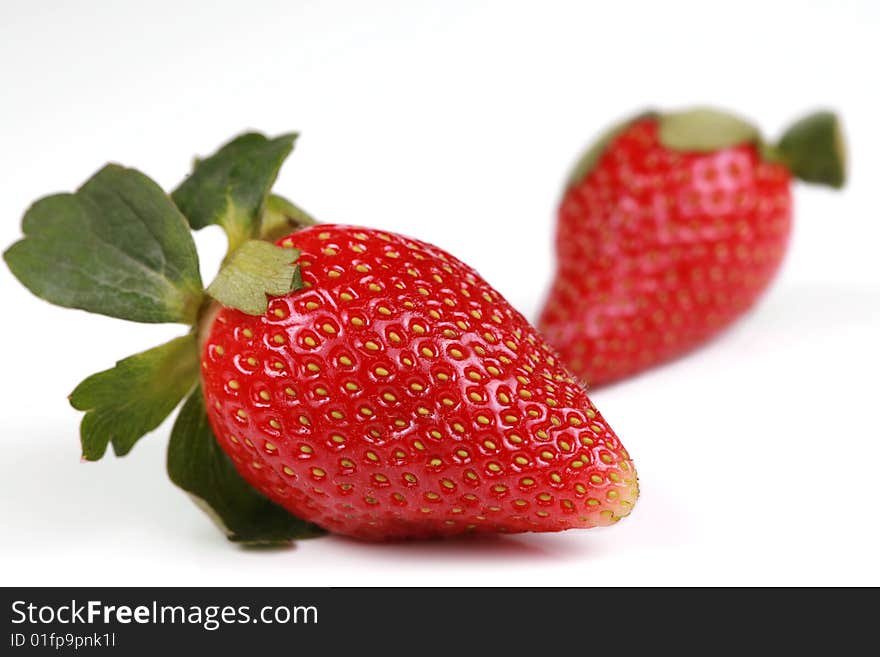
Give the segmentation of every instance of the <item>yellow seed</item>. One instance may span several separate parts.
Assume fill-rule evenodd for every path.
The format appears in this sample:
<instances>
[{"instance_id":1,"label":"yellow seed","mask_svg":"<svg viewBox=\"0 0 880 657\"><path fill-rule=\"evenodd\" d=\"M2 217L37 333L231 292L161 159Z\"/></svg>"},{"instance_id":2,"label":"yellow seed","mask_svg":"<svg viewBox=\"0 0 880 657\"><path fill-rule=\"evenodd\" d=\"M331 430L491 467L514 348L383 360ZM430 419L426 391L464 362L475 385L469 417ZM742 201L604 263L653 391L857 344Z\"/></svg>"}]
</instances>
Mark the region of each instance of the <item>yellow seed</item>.
<instances>
[{"instance_id":1,"label":"yellow seed","mask_svg":"<svg viewBox=\"0 0 880 657\"><path fill-rule=\"evenodd\" d=\"M269 423L272 428L276 429L280 429L281 425L277 420L273 419L269 421Z\"/></svg>"},{"instance_id":2,"label":"yellow seed","mask_svg":"<svg viewBox=\"0 0 880 657\"><path fill-rule=\"evenodd\" d=\"M379 345L376 343L372 341L367 341L364 346L369 350L374 351L375 351L379 350Z\"/></svg>"},{"instance_id":3,"label":"yellow seed","mask_svg":"<svg viewBox=\"0 0 880 657\"><path fill-rule=\"evenodd\" d=\"M487 465L487 467L490 471L495 472L499 472L501 471L501 467L496 463L492 462Z\"/></svg>"},{"instance_id":4,"label":"yellow seed","mask_svg":"<svg viewBox=\"0 0 880 657\"><path fill-rule=\"evenodd\" d=\"M335 443L339 444L344 443L345 439L342 435L336 434L335 434L331 436L331 440Z\"/></svg>"},{"instance_id":5,"label":"yellow seed","mask_svg":"<svg viewBox=\"0 0 880 657\"><path fill-rule=\"evenodd\" d=\"M391 393L387 392L383 394L383 399L390 402L397 402L397 398Z\"/></svg>"},{"instance_id":6,"label":"yellow seed","mask_svg":"<svg viewBox=\"0 0 880 657\"><path fill-rule=\"evenodd\" d=\"M289 475L287 476L292 476L295 474L293 470L287 466L284 466L283 469L284 474Z\"/></svg>"},{"instance_id":7,"label":"yellow seed","mask_svg":"<svg viewBox=\"0 0 880 657\"><path fill-rule=\"evenodd\" d=\"M320 304L317 303L313 301L310 301L305 304L306 309L309 310L314 310L320 307Z\"/></svg>"},{"instance_id":8,"label":"yellow seed","mask_svg":"<svg viewBox=\"0 0 880 657\"><path fill-rule=\"evenodd\" d=\"M515 457L515 462L519 465L527 465L528 463L528 459L522 456L519 456Z\"/></svg>"},{"instance_id":9,"label":"yellow seed","mask_svg":"<svg viewBox=\"0 0 880 657\"><path fill-rule=\"evenodd\" d=\"M386 368L382 367L376 367L374 371L376 375L381 376L388 376L389 372Z\"/></svg>"},{"instance_id":10,"label":"yellow seed","mask_svg":"<svg viewBox=\"0 0 880 657\"><path fill-rule=\"evenodd\" d=\"M237 380L232 379L228 383L228 387L231 389L235 390L239 389L240 385Z\"/></svg>"},{"instance_id":11,"label":"yellow seed","mask_svg":"<svg viewBox=\"0 0 880 657\"><path fill-rule=\"evenodd\" d=\"M222 356L226 353L223 347L219 345L215 345L213 348L214 351L217 355Z\"/></svg>"},{"instance_id":12,"label":"yellow seed","mask_svg":"<svg viewBox=\"0 0 880 657\"><path fill-rule=\"evenodd\" d=\"M452 426L455 431L459 433L464 433L465 430L462 424L455 422Z\"/></svg>"},{"instance_id":13,"label":"yellow seed","mask_svg":"<svg viewBox=\"0 0 880 657\"><path fill-rule=\"evenodd\" d=\"M360 410L361 414L365 415L366 416L371 416L373 415L373 411L367 407L362 407Z\"/></svg>"},{"instance_id":14,"label":"yellow seed","mask_svg":"<svg viewBox=\"0 0 880 657\"><path fill-rule=\"evenodd\" d=\"M374 292L378 292L382 290L382 289L378 284L374 283L370 283L368 286L369 289Z\"/></svg>"},{"instance_id":15,"label":"yellow seed","mask_svg":"<svg viewBox=\"0 0 880 657\"><path fill-rule=\"evenodd\" d=\"M238 417L239 417L243 419L248 417L248 415L246 411L240 408L237 412Z\"/></svg>"},{"instance_id":16,"label":"yellow seed","mask_svg":"<svg viewBox=\"0 0 880 657\"><path fill-rule=\"evenodd\" d=\"M311 471L314 476L318 478L325 477L326 473L323 469L315 467Z\"/></svg>"},{"instance_id":17,"label":"yellow seed","mask_svg":"<svg viewBox=\"0 0 880 657\"><path fill-rule=\"evenodd\" d=\"M377 455L373 452L372 451L368 451L365 455L370 461L377 462L379 459Z\"/></svg>"},{"instance_id":18,"label":"yellow seed","mask_svg":"<svg viewBox=\"0 0 880 657\"><path fill-rule=\"evenodd\" d=\"M350 319L350 323L356 326L360 327L364 325L365 323L363 319L359 317L353 317Z\"/></svg>"},{"instance_id":19,"label":"yellow seed","mask_svg":"<svg viewBox=\"0 0 880 657\"><path fill-rule=\"evenodd\" d=\"M329 393L328 392L325 388L321 387L317 387L314 392L319 396L325 396Z\"/></svg>"},{"instance_id":20,"label":"yellow seed","mask_svg":"<svg viewBox=\"0 0 880 657\"><path fill-rule=\"evenodd\" d=\"M455 348L451 348L449 352L452 357L457 359L461 359L463 357L463 353L458 349Z\"/></svg>"},{"instance_id":21,"label":"yellow seed","mask_svg":"<svg viewBox=\"0 0 880 657\"><path fill-rule=\"evenodd\" d=\"M245 328L242 332L243 336L249 339L253 337L253 333L250 328Z\"/></svg>"},{"instance_id":22,"label":"yellow seed","mask_svg":"<svg viewBox=\"0 0 880 657\"><path fill-rule=\"evenodd\" d=\"M286 395L287 395L292 397L296 395L295 390L290 387L286 387L284 391Z\"/></svg>"},{"instance_id":23,"label":"yellow seed","mask_svg":"<svg viewBox=\"0 0 880 657\"><path fill-rule=\"evenodd\" d=\"M247 364L253 367L257 365L258 363L257 359L252 357L248 357L246 360Z\"/></svg>"},{"instance_id":24,"label":"yellow seed","mask_svg":"<svg viewBox=\"0 0 880 657\"><path fill-rule=\"evenodd\" d=\"M352 361L349 357L345 356L339 356L339 361L342 365L346 366L350 366L352 365Z\"/></svg>"},{"instance_id":25,"label":"yellow seed","mask_svg":"<svg viewBox=\"0 0 880 657\"><path fill-rule=\"evenodd\" d=\"M355 391L359 390L359 386L356 384L352 382L348 382L345 384L345 388L350 391Z\"/></svg>"},{"instance_id":26,"label":"yellow seed","mask_svg":"<svg viewBox=\"0 0 880 657\"><path fill-rule=\"evenodd\" d=\"M508 438L512 443L516 444L520 444L524 441L523 440L519 435L515 434L511 434Z\"/></svg>"},{"instance_id":27,"label":"yellow seed","mask_svg":"<svg viewBox=\"0 0 880 657\"><path fill-rule=\"evenodd\" d=\"M259 397L264 400L267 401L271 399L271 394L266 390L261 390L259 393Z\"/></svg>"}]
</instances>

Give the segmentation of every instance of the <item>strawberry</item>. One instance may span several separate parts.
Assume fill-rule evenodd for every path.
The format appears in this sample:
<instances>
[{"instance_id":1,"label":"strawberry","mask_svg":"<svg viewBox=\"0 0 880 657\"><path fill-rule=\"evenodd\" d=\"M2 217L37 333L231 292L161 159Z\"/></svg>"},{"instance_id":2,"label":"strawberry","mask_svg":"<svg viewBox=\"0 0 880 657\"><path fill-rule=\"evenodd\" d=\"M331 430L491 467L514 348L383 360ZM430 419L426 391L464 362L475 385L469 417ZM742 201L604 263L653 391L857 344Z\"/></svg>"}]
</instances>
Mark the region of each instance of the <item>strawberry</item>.
<instances>
[{"instance_id":1,"label":"strawberry","mask_svg":"<svg viewBox=\"0 0 880 657\"><path fill-rule=\"evenodd\" d=\"M402 236L347 226L323 225L305 229L278 242L298 249L304 289L272 299L265 314L252 316L232 308L218 308L204 337L202 373L206 404L213 431L243 477L277 504L332 531L370 539L451 534L467 531L544 531L609 524L629 513L637 493L634 471L626 451L583 391L523 317L469 267L437 248Z\"/></svg>"},{"instance_id":2,"label":"strawberry","mask_svg":"<svg viewBox=\"0 0 880 657\"><path fill-rule=\"evenodd\" d=\"M797 122L774 147L762 141L756 129L736 117L710 109L666 114L647 113L610 131L577 164L560 203L556 239L558 269L537 326L577 375L596 385L611 382L682 354L719 333L754 304L773 279L784 256L791 229L791 177L835 187L843 186L844 166L841 133L837 117L824 111Z\"/></svg>"},{"instance_id":3,"label":"strawberry","mask_svg":"<svg viewBox=\"0 0 880 657\"><path fill-rule=\"evenodd\" d=\"M471 268L434 246L387 232L341 225L320 225L270 189L294 138L247 134L202 161L169 198L143 174L111 164L77 191L40 200L24 215L24 237L3 254L12 271L31 291L56 304L143 322L181 322L191 327L187 334L87 378L73 392L70 403L86 413L80 428L86 460L100 460L109 445L122 456L186 399L174 425L167 452L170 478L207 508L232 540L272 544L331 531L364 539L421 538L469 532L554 531L611 524L630 513L638 493L636 473L627 452L584 391L531 326ZM215 280L203 290L191 231L214 223L225 228L230 250Z\"/></svg>"}]
</instances>

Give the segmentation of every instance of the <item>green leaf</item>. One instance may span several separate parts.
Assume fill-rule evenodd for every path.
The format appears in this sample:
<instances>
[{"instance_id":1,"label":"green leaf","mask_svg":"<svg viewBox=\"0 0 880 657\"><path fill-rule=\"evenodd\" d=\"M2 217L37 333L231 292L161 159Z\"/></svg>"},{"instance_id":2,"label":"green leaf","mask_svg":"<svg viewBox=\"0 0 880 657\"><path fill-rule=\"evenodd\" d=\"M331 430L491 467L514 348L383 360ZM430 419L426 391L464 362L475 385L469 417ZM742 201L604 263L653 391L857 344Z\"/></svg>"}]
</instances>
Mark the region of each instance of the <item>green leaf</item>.
<instances>
[{"instance_id":1,"label":"green leaf","mask_svg":"<svg viewBox=\"0 0 880 657\"><path fill-rule=\"evenodd\" d=\"M195 320L203 295L196 250L185 219L157 184L138 171L111 164L104 167L74 193L57 194L38 201L26 212L22 223L25 237L7 250L4 257L13 274L37 296L58 305L140 322L181 322L189 324Z\"/></svg>"},{"instance_id":2,"label":"green leaf","mask_svg":"<svg viewBox=\"0 0 880 657\"><path fill-rule=\"evenodd\" d=\"M681 151L702 152L710 152L747 143L758 143L761 138L759 131L753 125L734 115L721 111L705 108L697 108L689 110L664 114L659 119L659 141L668 148Z\"/></svg>"},{"instance_id":3,"label":"green leaf","mask_svg":"<svg viewBox=\"0 0 880 657\"><path fill-rule=\"evenodd\" d=\"M594 169L600 158L612 141L634 123L643 119L657 116L654 111L644 111L620 123L606 129L593 144L581 157L572 169L566 187L572 187L580 182Z\"/></svg>"},{"instance_id":4,"label":"green leaf","mask_svg":"<svg viewBox=\"0 0 880 657\"><path fill-rule=\"evenodd\" d=\"M209 158L196 161L193 172L172 194L174 201L189 221L192 229L200 229L208 225L219 224L227 233L230 253L248 239L256 236L259 229L259 219L268 195L282 164L292 149L297 134L285 134L272 139L258 133L246 133L234 139Z\"/></svg>"},{"instance_id":5,"label":"green leaf","mask_svg":"<svg viewBox=\"0 0 880 657\"><path fill-rule=\"evenodd\" d=\"M267 199L261 219L260 239L272 242L297 230L317 224L316 220L303 210L288 200L278 195L272 194Z\"/></svg>"},{"instance_id":6,"label":"green leaf","mask_svg":"<svg viewBox=\"0 0 880 657\"><path fill-rule=\"evenodd\" d=\"M192 392L180 412L173 428L167 455L167 467L170 478L178 486L191 494L196 502L226 533L230 540L258 544L286 543L294 539L309 538L326 533L322 529L296 517L263 496L248 484L237 471L229 458L217 443L207 418L200 386Z\"/></svg>"},{"instance_id":7,"label":"green leaf","mask_svg":"<svg viewBox=\"0 0 880 657\"><path fill-rule=\"evenodd\" d=\"M302 282L298 265L294 264L299 255L299 250L280 247L261 240L249 240L235 251L208 288L208 294L225 306L236 308L251 315L262 315L267 311L268 303L267 295L280 296L302 287Z\"/></svg>"},{"instance_id":8,"label":"green leaf","mask_svg":"<svg viewBox=\"0 0 880 657\"><path fill-rule=\"evenodd\" d=\"M827 111L819 111L804 117L791 126L780 139L776 151L793 174L802 181L827 185L838 189L844 186L846 175L846 148L840 121L834 113Z\"/></svg>"},{"instance_id":9,"label":"green leaf","mask_svg":"<svg viewBox=\"0 0 880 657\"><path fill-rule=\"evenodd\" d=\"M88 460L99 460L105 453L108 443L112 441L115 453L119 456L127 454L140 438L160 425L197 381L199 370L198 352L195 335L189 334L154 348L119 361L115 367L90 376L79 384L70 396L70 402L74 408L86 412L80 427L83 457Z\"/></svg>"}]
</instances>

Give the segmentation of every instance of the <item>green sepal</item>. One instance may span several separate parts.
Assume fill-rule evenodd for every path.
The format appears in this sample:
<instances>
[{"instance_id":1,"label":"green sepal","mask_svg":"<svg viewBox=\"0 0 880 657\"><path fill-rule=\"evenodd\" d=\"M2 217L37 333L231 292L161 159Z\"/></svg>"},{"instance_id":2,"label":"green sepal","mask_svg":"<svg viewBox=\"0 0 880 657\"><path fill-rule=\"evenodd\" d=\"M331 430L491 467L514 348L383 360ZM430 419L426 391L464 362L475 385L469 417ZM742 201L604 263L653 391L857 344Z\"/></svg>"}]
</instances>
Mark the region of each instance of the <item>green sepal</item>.
<instances>
[{"instance_id":1,"label":"green sepal","mask_svg":"<svg viewBox=\"0 0 880 657\"><path fill-rule=\"evenodd\" d=\"M761 136L757 128L750 123L730 113L708 108L695 108L683 111L661 114L658 120L658 137L660 142L669 149L688 152L710 152L743 144L760 142Z\"/></svg>"},{"instance_id":2,"label":"green sepal","mask_svg":"<svg viewBox=\"0 0 880 657\"><path fill-rule=\"evenodd\" d=\"M295 261L299 256L299 250L276 246L263 240L249 240L231 255L207 290L209 295L225 306L235 308L252 315L262 315L268 310L268 296L282 296L302 287L301 272Z\"/></svg>"},{"instance_id":3,"label":"green sepal","mask_svg":"<svg viewBox=\"0 0 880 657\"><path fill-rule=\"evenodd\" d=\"M185 219L158 185L138 171L111 164L101 169L75 193L58 194L41 199L29 208L22 221L24 238L11 246L3 255L12 273L34 294L54 304L139 322L179 322L190 324L194 321L203 298L202 285L195 246Z\"/></svg>"},{"instance_id":4,"label":"green sepal","mask_svg":"<svg viewBox=\"0 0 880 657\"><path fill-rule=\"evenodd\" d=\"M272 186L284 161L291 151L297 135L292 133L270 139L259 133L246 133L235 138L209 157L196 160L191 175L171 194L174 201L189 221L192 228L197 230L212 224L218 224L226 231L230 254L247 240L258 235L260 217Z\"/></svg>"},{"instance_id":5,"label":"green sepal","mask_svg":"<svg viewBox=\"0 0 880 657\"><path fill-rule=\"evenodd\" d=\"M775 149L782 161L796 177L806 182L822 184L837 188L843 187L846 176L846 148L840 121L834 113L827 111L821 111L809 115L796 122L783 135Z\"/></svg>"},{"instance_id":6,"label":"green sepal","mask_svg":"<svg viewBox=\"0 0 880 657\"><path fill-rule=\"evenodd\" d=\"M567 187L572 187L580 182L594 169L602 155L614 139L634 123L643 119L655 117L657 112L649 111L644 111L622 122L605 129L592 145L580 158L572 169L567 182Z\"/></svg>"},{"instance_id":7,"label":"green sepal","mask_svg":"<svg viewBox=\"0 0 880 657\"><path fill-rule=\"evenodd\" d=\"M90 376L78 385L68 399L73 407L86 413L82 420L80 428L83 458L92 461L102 458L110 441L118 457L128 453L141 437L159 426L197 382L199 371L199 360L195 334L191 333L159 346L118 361L115 367Z\"/></svg>"},{"instance_id":8,"label":"green sepal","mask_svg":"<svg viewBox=\"0 0 880 657\"><path fill-rule=\"evenodd\" d=\"M316 220L303 210L285 198L272 193L268 198L261 218L260 239L272 242L297 230L317 224Z\"/></svg>"},{"instance_id":9,"label":"green sepal","mask_svg":"<svg viewBox=\"0 0 880 657\"><path fill-rule=\"evenodd\" d=\"M326 532L319 527L298 518L266 498L249 485L236 470L232 462L216 441L205 411L202 389L198 386L184 403L173 427L167 454L167 468L169 476L174 483L192 496L194 500L220 527L230 540L250 544L267 545L288 543L293 540L320 536Z\"/></svg>"}]
</instances>

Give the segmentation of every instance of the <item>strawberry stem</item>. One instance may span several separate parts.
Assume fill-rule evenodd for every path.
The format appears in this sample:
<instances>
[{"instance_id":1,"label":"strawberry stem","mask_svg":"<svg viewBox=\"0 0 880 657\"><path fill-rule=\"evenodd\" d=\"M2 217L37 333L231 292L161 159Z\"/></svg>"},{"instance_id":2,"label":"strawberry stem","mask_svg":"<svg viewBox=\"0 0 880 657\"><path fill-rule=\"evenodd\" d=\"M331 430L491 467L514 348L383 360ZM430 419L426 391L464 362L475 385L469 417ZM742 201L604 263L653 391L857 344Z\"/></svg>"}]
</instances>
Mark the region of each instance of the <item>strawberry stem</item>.
<instances>
[{"instance_id":1,"label":"strawberry stem","mask_svg":"<svg viewBox=\"0 0 880 657\"><path fill-rule=\"evenodd\" d=\"M794 123L782 136L775 149L782 161L797 178L806 182L821 184L837 188L843 187L846 175L846 159L845 144L839 119L834 113L827 111L820 111L811 114Z\"/></svg>"}]
</instances>

